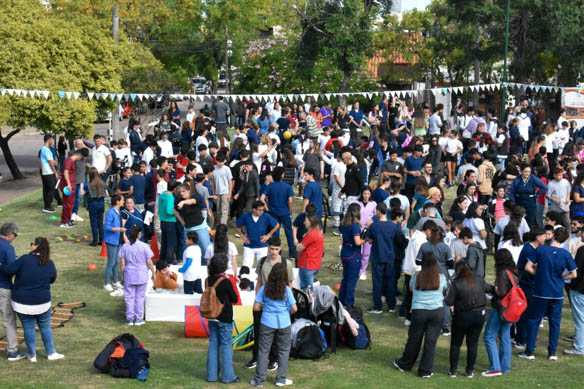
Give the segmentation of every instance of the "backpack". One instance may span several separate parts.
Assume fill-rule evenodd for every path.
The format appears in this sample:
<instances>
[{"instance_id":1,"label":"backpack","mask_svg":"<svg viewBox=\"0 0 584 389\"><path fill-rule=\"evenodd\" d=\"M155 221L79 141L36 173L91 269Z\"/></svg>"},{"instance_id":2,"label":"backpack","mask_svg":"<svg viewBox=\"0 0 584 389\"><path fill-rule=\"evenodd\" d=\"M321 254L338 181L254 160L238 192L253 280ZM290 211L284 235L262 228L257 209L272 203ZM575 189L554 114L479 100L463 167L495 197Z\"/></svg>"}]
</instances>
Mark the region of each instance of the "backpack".
<instances>
[{"instance_id":1,"label":"backpack","mask_svg":"<svg viewBox=\"0 0 584 389\"><path fill-rule=\"evenodd\" d=\"M215 282L213 286L209 287L208 284L208 278L205 282L206 286L201 298L199 310L200 310L202 316L208 319L216 319L221 313L223 309L224 305L219 299L216 294L216 287L226 278L222 277L218 277L220 278Z\"/></svg>"},{"instance_id":2,"label":"backpack","mask_svg":"<svg viewBox=\"0 0 584 389\"><path fill-rule=\"evenodd\" d=\"M292 291L298 308L296 312L292 316L293 321L300 319L311 319L311 302L309 301L309 297L304 291L294 288Z\"/></svg>"},{"instance_id":3,"label":"backpack","mask_svg":"<svg viewBox=\"0 0 584 389\"><path fill-rule=\"evenodd\" d=\"M527 307L527 301L524 293L521 288L517 286L510 271L506 270L508 276L512 284L512 287L506 295L501 300L501 304L503 308L502 313L502 318L506 321L510 323L516 323L521 317Z\"/></svg>"},{"instance_id":4,"label":"backpack","mask_svg":"<svg viewBox=\"0 0 584 389\"><path fill-rule=\"evenodd\" d=\"M108 373L115 377L130 377L136 370L136 365L128 359L131 357L126 358L127 351L131 350L140 349L144 350L144 346L132 334L126 333L112 339L98 355L94 361L94 367L102 373ZM138 370L142 366L148 367L148 354L141 354L139 365Z\"/></svg>"},{"instance_id":5,"label":"backpack","mask_svg":"<svg viewBox=\"0 0 584 389\"><path fill-rule=\"evenodd\" d=\"M349 326L345 323L342 328L342 337L344 338L344 342L346 346L352 349L370 349L371 341L370 333L366 325L362 319L356 318L352 318L357 322L359 326L358 331L358 335L354 336L351 331Z\"/></svg>"},{"instance_id":6,"label":"backpack","mask_svg":"<svg viewBox=\"0 0 584 389\"><path fill-rule=\"evenodd\" d=\"M117 157L116 158L115 150L109 148L110 154L112 157L112 162L110 166L111 172L111 174L117 174L120 170L120 169Z\"/></svg>"},{"instance_id":7,"label":"backpack","mask_svg":"<svg viewBox=\"0 0 584 389\"><path fill-rule=\"evenodd\" d=\"M318 360L324 356L327 347L323 331L313 322L306 320L297 320L293 325L291 329L293 341L290 356L294 358Z\"/></svg>"}]
</instances>

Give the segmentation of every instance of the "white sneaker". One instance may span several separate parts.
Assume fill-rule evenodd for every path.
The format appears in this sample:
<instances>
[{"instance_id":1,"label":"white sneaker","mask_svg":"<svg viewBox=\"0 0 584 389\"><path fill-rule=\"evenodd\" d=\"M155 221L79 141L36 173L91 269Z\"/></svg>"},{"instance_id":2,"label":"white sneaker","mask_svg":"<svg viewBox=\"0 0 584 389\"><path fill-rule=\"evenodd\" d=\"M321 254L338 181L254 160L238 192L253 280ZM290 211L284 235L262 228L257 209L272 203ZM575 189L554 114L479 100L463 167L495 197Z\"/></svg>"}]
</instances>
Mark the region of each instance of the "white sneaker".
<instances>
[{"instance_id":1,"label":"white sneaker","mask_svg":"<svg viewBox=\"0 0 584 389\"><path fill-rule=\"evenodd\" d=\"M118 289L123 289L123 285L118 281L119 282L115 282L113 285L113 287L117 288Z\"/></svg>"},{"instance_id":2,"label":"white sneaker","mask_svg":"<svg viewBox=\"0 0 584 389\"><path fill-rule=\"evenodd\" d=\"M359 278L361 280L366 280L367 278L366 274L361 274Z\"/></svg>"},{"instance_id":3,"label":"white sneaker","mask_svg":"<svg viewBox=\"0 0 584 389\"><path fill-rule=\"evenodd\" d=\"M73 214L72 216L72 220L74 221L78 221L81 222L85 220L82 218L77 214Z\"/></svg>"},{"instance_id":4,"label":"white sneaker","mask_svg":"<svg viewBox=\"0 0 584 389\"><path fill-rule=\"evenodd\" d=\"M35 363L37 362L36 354L35 356L30 356L30 354L27 358L30 362Z\"/></svg>"},{"instance_id":5,"label":"white sneaker","mask_svg":"<svg viewBox=\"0 0 584 389\"><path fill-rule=\"evenodd\" d=\"M233 235L237 238L241 238L241 235L237 233L236 233Z\"/></svg>"},{"instance_id":6,"label":"white sneaker","mask_svg":"<svg viewBox=\"0 0 584 389\"><path fill-rule=\"evenodd\" d=\"M411 325L411 321L407 319L405 319L404 324L407 328L408 327Z\"/></svg>"},{"instance_id":7,"label":"white sneaker","mask_svg":"<svg viewBox=\"0 0 584 389\"><path fill-rule=\"evenodd\" d=\"M49 355L47 356L48 360L56 360L63 359L65 356L62 354L60 354L56 352Z\"/></svg>"},{"instance_id":8,"label":"white sneaker","mask_svg":"<svg viewBox=\"0 0 584 389\"><path fill-rule=\"evenodd\" d=\"M115 297L119 297L124 296L124 294L123 290L119 289L117 289L110 293L110 296Z\"/></svg>"},{"instance_id":9,"label":"white sneaker","mask_svg":"<svg viewBox=\"0 0 584 389\"><path fill-rule=\"evenodd\" d=\"M114 290L111 284L108 284L104 286L104 288L106 291L111 292Z\"/></svg>"},{"instance_id":10,"label":"white sneaker","mask_svg":"<svg viewBox=\"0 0 584 389\"><path fill-rule=\"evenodd\" d=\"M285 381L283 382L276 382L276 386L285 386L292 385L293 383L293 381L289 379L285 379Z\"/></svg>"}]
</instances>

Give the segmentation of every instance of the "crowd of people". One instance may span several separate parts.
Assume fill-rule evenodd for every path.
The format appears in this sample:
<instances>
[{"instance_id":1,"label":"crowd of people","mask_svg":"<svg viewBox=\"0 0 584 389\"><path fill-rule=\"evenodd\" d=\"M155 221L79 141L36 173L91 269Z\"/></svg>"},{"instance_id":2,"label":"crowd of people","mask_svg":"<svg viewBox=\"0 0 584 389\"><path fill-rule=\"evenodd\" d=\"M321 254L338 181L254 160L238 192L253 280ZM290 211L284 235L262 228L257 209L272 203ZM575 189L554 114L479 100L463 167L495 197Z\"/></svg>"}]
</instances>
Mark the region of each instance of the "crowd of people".
<instances>
[{"instance_id":1,"label":"crowd of people","mask_svg":"<svg viewBox=\"0 0 584 389\"><path fill-rule=\"evenodd\" d=\"M563 110L553 120L525 96L499 120L492 109L485 112L458 99L448 115L442 105L409 104L396 98L384 98L365 115L356 101L348 108L313 102L283 105L277 100L261 103L246 99L234 108L221 97L212 107L196 112L192 106L183 117L175 101L151 134L132 118L123 138L106 143L104 136L96 135L92 143L78 138L65 159L66 147L47 134L39 154L43 184L44 212L54 213L53 200L62 205L61 228L74 228L82 203L89 209L93 246L106 245L108 260L103 287L113 295L125 295L127 325L144 325L143 302L149 268L157 280L169 264L180 264L185 281L184 293L202 292L199 268L206 268L210 283L218 283L217 294L227 308L211 329L207 379L214 382L220 369L224 383L236 381L229 355L232 314L229 305L241 303L238 293L241 270L255 268L258 275L254 325L257 346L247 368L258 369L252 384L261 387L268 371L278 369L277 384L292 383L286 377L286 319L295 302L290 290L294 266L299 268L300 287L309 293L322 266L326 228L341 239L340 262L330 267L343 270L338 299L345 306L355 305L356 284L371 272L373 296L369 314L398 311L409 331L403 355L393 363L401 371L411 370L424 343L418 374L424 378L432 376L435 345L440 335L451 336L449 376L456 377L460 348L465 335L468 351L465 375L472 378L482 329L490 365L482 376L497 376L510 372L512 346L523 349L518 357L533 360L538 330L544 318L550 328L548 359L556 360L564 293L568 295L577 332L565 354L584 356L584 279L578 269L584 261L584 141L575 121L568 121ZM516 283L524 291L529 307L516 324L501 318L502 300ZM237 246L227 238L230 227L243 243L242 264L239 268ZM494 283L486 283L489 252L494 254ZM149 241L159 245L160 256L154 271ZM286 259L282 259L281 226L287 241ZM297 216L293 217L293 198L303 200ZM450 209L445 208L445 194L452 196ZM231 132L228 127L232 116L237 124ZM124 286L117 271L121 260ZM106 197L112 205L105 211ZM403 290L397 287L403 275ZM224 367L218 368L219 354Z\"/></svg>"}]
</instances>

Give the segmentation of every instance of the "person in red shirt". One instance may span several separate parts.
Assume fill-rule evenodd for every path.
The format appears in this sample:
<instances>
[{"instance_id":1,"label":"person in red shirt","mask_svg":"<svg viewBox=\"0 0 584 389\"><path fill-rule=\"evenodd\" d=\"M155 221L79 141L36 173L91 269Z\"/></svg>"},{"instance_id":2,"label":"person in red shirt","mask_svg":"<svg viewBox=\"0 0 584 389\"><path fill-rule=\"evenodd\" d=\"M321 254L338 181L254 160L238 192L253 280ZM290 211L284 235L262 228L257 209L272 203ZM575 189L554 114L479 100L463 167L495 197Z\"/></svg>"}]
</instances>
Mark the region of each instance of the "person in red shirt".
<instances>
[{"instance_id":1,"label":"person in red shirt","mask_svg":"<svg viewBox=\"0 0 584 389\"><path fill-rule=\"evenodd\" d=\"M301 243L296 246L296 250L299 255L298 263L300 283L301 290L308 287L312 288L314 280L314 277L320 269L322 263L324 248L324 236L320 229L320 221L317 214L305 217L305 227L310 230L303 238Z\"/></svg>"},{"instance_id":2,"label":"person in red shirt","mask_svg":"<svg viewBox=\"0 0 584 389\"><path fill-rule=\"evenodd\" d=\"M63 165L63 173L59 183L59 188L63 193L63 204L60 228L69 228L74 227L74 223L71 220L72 211L74 206L76 194L75 193L76 182L75 177L75 162L85 159L89 154L88 149L84 148L75 151L70 157L66 159ZM68 188L69 194L65 194L65 188Z\"/></svg>"},{"instance_id":3,"label":"person in red shirt","mask_svg":"<svg viewBox=\"0 0 584 389\"><path fill-rule=\"evenodd\" d=\"M341 148L344 146L343 143L343 142L340 138L341 134L337 131L333 131L331 134L331 139L326 143L325 148L326 151L331 151L331 149L333 142L338 142Z\"/></svg>"}]
</instances>

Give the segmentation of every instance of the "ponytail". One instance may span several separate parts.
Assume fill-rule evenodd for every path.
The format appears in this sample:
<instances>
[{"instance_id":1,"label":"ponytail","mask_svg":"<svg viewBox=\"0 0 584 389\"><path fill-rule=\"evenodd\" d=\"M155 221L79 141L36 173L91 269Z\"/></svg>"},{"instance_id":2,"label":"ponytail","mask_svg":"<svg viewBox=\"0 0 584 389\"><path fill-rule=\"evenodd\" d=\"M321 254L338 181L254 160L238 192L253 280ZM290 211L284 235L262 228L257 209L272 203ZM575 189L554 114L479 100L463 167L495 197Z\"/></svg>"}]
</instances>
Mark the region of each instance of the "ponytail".
<instances>
[{"instance_id":1,"label":"ponytail","mask_svg":"<svg viewBox=\"0 0 584 389\"><path fill-rule=\"evenodd\" d=\"M130 237L129 237L131 245L133 245L137 240L139 236L142 231L142 228L138 225L133 225L130 231Z\"/></svg>"}]
</instances>

